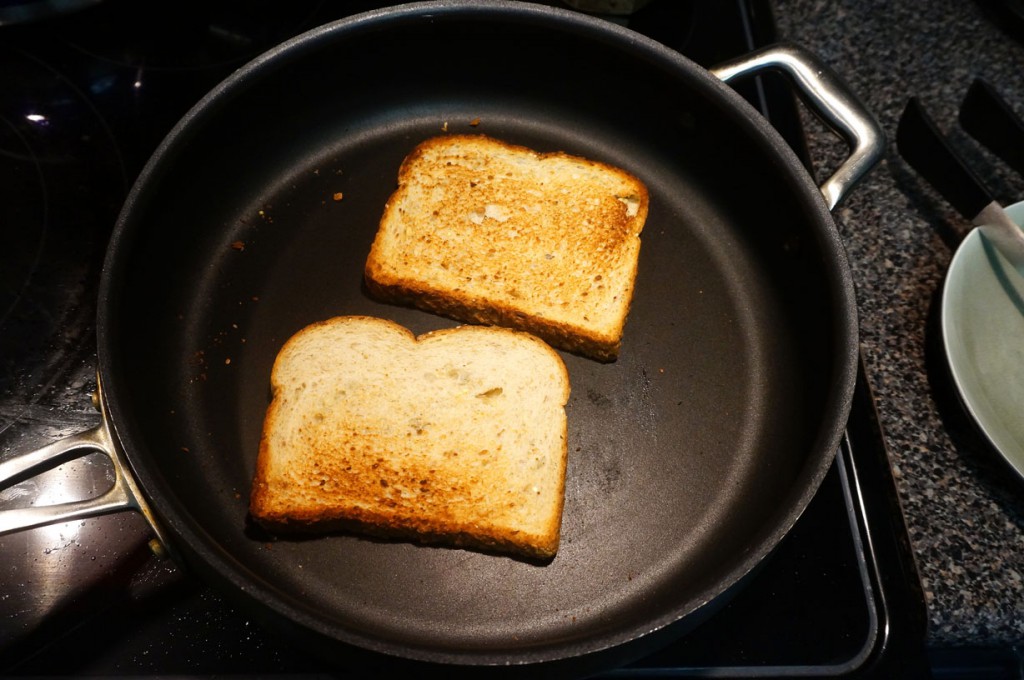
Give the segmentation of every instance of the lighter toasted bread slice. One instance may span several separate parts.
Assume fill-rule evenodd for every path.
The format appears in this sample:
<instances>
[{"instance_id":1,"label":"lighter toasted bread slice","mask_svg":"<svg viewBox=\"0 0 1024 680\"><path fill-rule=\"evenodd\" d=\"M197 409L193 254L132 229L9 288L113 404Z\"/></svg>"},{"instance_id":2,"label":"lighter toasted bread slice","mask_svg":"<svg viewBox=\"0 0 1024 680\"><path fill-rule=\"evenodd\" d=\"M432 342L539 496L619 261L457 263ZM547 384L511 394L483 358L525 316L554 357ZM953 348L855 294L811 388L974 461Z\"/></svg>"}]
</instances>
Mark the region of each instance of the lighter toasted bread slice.
<instances>
[{"instance_id":1,"label":"lighter toasted bread slice","mask_svg":"<svg viewBox=\"0 0 1024 680\"><path fill-rule=\"evenodd\" d=\"M302 329L282 347L271 375L272 400L265 417L250 504L252 518L273 531L321 531L345 529L385 536L505 552L529 558L550 559L559 545L567 450L565 409L570 390L567 371L558 353L534 336L501 328L472 326L430 332L417 338L405 328L384 319L354 316L331 319Z\"/></svg>"},{"instance_id":2,"label":"lighter toasted bread slice","mask_svg":"<svg viewBox=\"0 0 1024 680\"><path fill-rule=\"evenodd\" d=\"M417 146L400 166L397 189L387 203L365 267L366 286L376 298L417 307L463 321L506 326L534 333L559 348L609 362L617 357L636 279L641 234L648 211L648 193L642 181L619 168L562 153L540 153L480 135L454 135L432 138Z\"/></svg>"}]
</instances>

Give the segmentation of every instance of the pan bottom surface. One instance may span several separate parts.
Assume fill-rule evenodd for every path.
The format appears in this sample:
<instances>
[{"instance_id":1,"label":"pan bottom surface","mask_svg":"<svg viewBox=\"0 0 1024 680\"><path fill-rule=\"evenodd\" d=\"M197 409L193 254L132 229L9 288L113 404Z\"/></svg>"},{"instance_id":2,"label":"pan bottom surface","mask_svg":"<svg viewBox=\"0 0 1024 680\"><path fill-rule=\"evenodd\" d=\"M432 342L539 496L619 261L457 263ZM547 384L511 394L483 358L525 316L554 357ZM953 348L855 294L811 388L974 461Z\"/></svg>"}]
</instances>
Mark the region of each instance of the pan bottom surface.
<instances>
[{"instance_id":1,"label":"pan bottom surface","mask_svg":"<svg viewBox=\"0 0 1024 680\"><path fill-rule=\"evenodd\" d=\"M794 520L792 511L828 467L815 457L823 413L833 399L835 311L815 251L820 225L793 195L795 181L778 160L756 154L733 157L743 142L708 142L715 106L704 104L670 124L684 131L669 139L638 126L625 131L601 112L513 93L500 97L421 97L401 108L386 100L377 110L331 119L330 111L310 113L317 125L234 127L222 122L169 150L132 208L133 238L116 245L108 333L114 420L154 506L193 560L288 620L345 642L443 660L560 655L616 646L694 613L746 575ZM563 353L573 392L567 407L569 455L561 548L552 562L540 565L482 553L341 535L291 540L267 535L249 525L247 506L274 356L290 335L309 323L338 315L363 314L389 318L419 333L456 322L372 300L362 286L363 265L402 159L422 139L447 132L483 133L543 151L561 150L622 166L646 182L651 198L634 297L619 359L610 365Z\"/></svg>"}]
</instances>

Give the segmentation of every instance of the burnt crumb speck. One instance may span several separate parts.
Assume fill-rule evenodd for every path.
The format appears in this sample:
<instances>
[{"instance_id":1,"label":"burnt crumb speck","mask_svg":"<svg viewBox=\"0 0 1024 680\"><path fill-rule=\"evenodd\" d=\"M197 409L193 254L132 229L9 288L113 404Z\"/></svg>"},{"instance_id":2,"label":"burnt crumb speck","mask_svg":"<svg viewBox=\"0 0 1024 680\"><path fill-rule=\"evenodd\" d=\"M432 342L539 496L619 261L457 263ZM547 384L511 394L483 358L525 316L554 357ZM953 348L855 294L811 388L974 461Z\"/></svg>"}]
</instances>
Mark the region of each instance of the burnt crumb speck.
<instances>
[{"instance_id":1,"label":"burnt crumb speck","mask_svg":"<svg viewBox=\"0 0 1024 680\"><path fill-rule=\"evenodd\" d=\"M587 388L587 399L593 404L601 408L607 408L612 406L612 400L607 396L591 388Z\"/></svg>"}]
</instances>

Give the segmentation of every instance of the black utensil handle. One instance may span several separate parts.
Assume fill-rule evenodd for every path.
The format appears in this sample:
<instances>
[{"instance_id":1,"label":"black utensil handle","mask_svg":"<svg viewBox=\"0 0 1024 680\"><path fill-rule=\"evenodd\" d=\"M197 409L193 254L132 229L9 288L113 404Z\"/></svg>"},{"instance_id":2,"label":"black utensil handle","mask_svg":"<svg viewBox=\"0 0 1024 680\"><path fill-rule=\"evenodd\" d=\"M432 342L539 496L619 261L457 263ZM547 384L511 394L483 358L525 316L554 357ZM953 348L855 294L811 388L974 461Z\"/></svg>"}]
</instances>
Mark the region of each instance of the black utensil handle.
<instances>
[{"instance_id":1,"label":"black utensil handle","mask_svg":"<svg viewBox=\"0 0 1024 680\"><path fill-rule=\"evenodd\" d=\"M990 84L979 78L972 83L961 105L959 116L959 121L964 130L980 142L1017 172L1024 175L1024 122L994 88Z\"/></svg>"},{"instance_id":2,"label":"black utensil handle","mask_svg":"<svg viewBox=\"0 0 1024 680\"><path fill-rule=\"evenodd\" d=\"M987 205L992 202L993 198L978 178L950 145L927 114L916 98L911 98L905 108L898 125L896 139L899 152L908 163L933 186L962 215L971 221Z\"/></svg>"}]
</instances>

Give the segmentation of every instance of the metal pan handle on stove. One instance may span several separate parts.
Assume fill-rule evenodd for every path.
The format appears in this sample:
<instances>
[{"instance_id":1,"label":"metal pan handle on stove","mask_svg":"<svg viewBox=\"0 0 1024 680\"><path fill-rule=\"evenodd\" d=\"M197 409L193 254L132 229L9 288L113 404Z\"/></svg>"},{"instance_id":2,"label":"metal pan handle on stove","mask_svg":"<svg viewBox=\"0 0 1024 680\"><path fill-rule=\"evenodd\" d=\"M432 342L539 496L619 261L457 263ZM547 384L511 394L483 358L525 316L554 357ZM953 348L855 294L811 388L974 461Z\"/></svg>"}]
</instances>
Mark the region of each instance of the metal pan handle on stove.
<instances>
[{"instance_id":1,"label":"metal pan handle on stove","mask_svg":"<svg viewBox=\"0 0 1024 680\"><path fill-rule=\"evenodd\" d=\"M789 44L778 44L761 49L711 68L711 73L726 82L768 70L781 72L790 77L805 104L850 145L850 154L830 178L819 187L830 210L834 209L854 186L882 157L885 146L885 136L879 124L841 80L814 55L797 46Z\"/></svg>"},{"instance_id":2,"label":"metal pan handle on stove","mask_svg":"<svg viewBox=\"0 0 1024 680\"><path fill-rule=\"evenodd\" d=\"M92 428L63 438L30 452L21 453L0 463L0 489L40 474L61 464L97 452L104 454L110 459L114 472L114 484L105 492L96 496L76 501L11 509L0 511L0 535L66 521L123 511L136 511L143 515L152 528L156 537L149 543L153 552L161 556L165 555L168 544L133 478L127 463L116 442L104 409L102 394L98 389L95 400L102 417L101 423Z\"/></svg>"}]
</instances>

